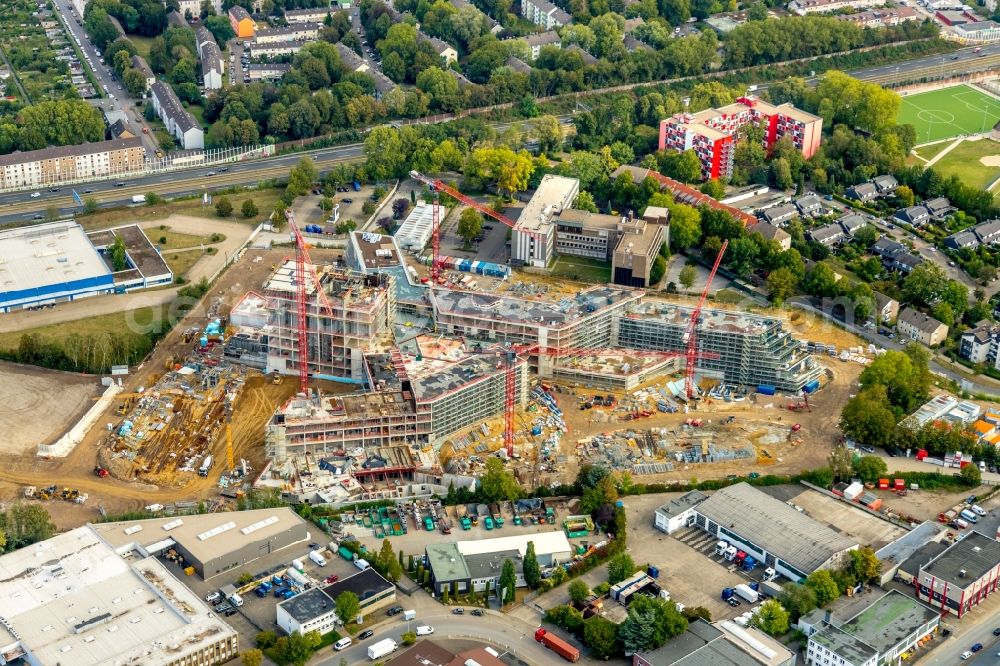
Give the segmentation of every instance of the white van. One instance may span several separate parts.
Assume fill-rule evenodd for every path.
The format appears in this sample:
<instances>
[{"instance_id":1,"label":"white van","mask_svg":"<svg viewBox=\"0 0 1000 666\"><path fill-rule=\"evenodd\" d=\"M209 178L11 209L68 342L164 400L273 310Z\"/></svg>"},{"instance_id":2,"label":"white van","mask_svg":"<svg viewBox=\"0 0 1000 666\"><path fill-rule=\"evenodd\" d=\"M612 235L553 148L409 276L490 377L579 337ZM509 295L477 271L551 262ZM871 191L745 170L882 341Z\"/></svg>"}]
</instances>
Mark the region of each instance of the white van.
<instances>
[{"instance_id":1,"label":"white van","mask_svg":"<svg viewBox=\"0 0 1000 666\"><path fill-rule=\"evenodd\" d=\"M212 592L206 596L205 601L211 604L219 601L222 599L222 595L220 592L216 591Z\"/></svg>"},{"instance_id":2,"label":"white van","mask_svg":"<svg viewBox=\"0 0 1000 666\"><path fill-rule=\"evenodd\" d=\"M339 651L343 650L351 646L353 642L350 637L344 637L337 641L333 646L334 650Z\"/></svg>"},{"instance_id":3,"label":"white van","mask_svg":"<svg viewBox=\"0 0 1000 666\"><path fill-rule=\"evenodd\" d=\"M434 627L427 625L417 626L415 634L416 633L417 636L421 636L430 635L434 633Z\"/></svg>"},{"instance_id":4,"label":"white van","mask_svg":"<svg viewBox=\"0 0 1000 666\"><path fill-rule=\"evenodd\" d=\"M973 505L969 508L974 512L980 516L985 516L987 513L981 506L977 505Z\"/></svg>"}]
</instances>

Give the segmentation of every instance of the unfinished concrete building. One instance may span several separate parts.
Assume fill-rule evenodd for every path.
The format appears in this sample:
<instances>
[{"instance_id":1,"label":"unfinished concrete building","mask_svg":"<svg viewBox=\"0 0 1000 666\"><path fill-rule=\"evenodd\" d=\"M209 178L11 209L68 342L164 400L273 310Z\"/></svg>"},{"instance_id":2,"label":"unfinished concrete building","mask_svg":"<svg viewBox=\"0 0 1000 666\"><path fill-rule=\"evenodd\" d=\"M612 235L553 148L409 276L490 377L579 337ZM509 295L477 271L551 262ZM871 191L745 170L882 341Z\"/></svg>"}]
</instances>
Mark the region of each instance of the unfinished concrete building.
<instances>
[{"instance_id":1,"label":"unfinished concrete building","mask_svg":"<svg viewBox=\"0 0 1000 666\"><path fill-rule=\"evenodd\" d=\"M706 354L697 361L699 371L718 377L731 384L752 386L769 385L781 391L798 392L808 383L821 375L823 370L783 326L780 319L737 312L706 309L702 312L697 334L698 350ZM648 301L631 308L628 314L616 321L614 345L628 348L685 352L686 346L683 337L692 313L692 308L654 301ZM708 353L718 354L718 358L709 358Z\"/></svg>"},{"instance_id":2,"label":"unfinished concrete building","mask_svg":"<svg viewBox=\"0 0 1000 666\"><path fill-rule=\"evenodd\" d=\"M293 398L276 412L267 430L265 441L268 458L280 460L286 456L349 450L368 447L435 443L455 432L494 418L503 411L505 391L505 371L496 349L466 351L460 341L427 338L420 347L421 353L415 356L398 353L367 355L365 360L366 384L374 390L353 395L336 397ZM528 372L526 360L515 361L515 400L522 407L528 396ZM438 357L436 347L448 345L451 349L444 355Z\"/></svg>"},{"instance_id":3,"label":"unfinished concrete building","mask_svg":"<svg viewBox=\"0 0 1000 666\"><path fill-rule=\"evenodd\" d=\"M572 296L552 302L536 301L495 294L435 290L431 295L437 330L443 333L489 344L499 342L537 346L546 349L604 349L611 346L614 321L626 313L631 306L638 305L642 297L641 291L605 285L585 289ZM552 359L544 355L530 354L530 361L541 377L549 377L552 373Z\"/></svg>"},{"instance_id":4,"label":"unfinished concrete building","mask_svg":"<svg viewBox=\"0 0 1000 666\"><path fill-rule=\"evenodd\" d=\"M347 379L360 384L364 379L364 352L378 350L388 343L391 326L395 313L395 277L387 274L364 275L319 265L316 269L319 282L330 304L331 312L327 314L324 305L320 303L312 283L307 284L307 320L309 347L308 356L310 374L321 378ZM295 262L288 259L278 268L265 285L262 296L266 299L268 320L262 331L267 335L267 370L286 374L297 374L299 360L296 301ZM234 320L239 320L242 314L237 306L233 313Z\"/></svg>"}]
</instances>

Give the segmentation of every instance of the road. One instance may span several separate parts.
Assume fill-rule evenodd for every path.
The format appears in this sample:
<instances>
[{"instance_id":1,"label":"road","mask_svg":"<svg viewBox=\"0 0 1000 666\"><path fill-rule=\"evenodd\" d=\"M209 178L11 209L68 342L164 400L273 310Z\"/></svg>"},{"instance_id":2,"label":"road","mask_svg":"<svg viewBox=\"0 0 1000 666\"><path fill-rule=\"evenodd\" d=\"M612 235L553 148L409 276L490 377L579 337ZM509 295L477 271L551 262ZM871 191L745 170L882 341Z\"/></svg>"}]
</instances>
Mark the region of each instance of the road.
<instances>
[{"instance_id":1,"label":"road","mask_svg":"<svg viewBox=\"0 0 1000 666\"><path fill-rule=\"evenodd\" d=\"M132 99L114 76L111 67L102 63L101 56L88 38L82 25L78 22L70 0L53 0L53 6L73 40L79 40L80 49L88 59L85 64L93 73L101 89L98 94L102 92L109 97L91 99L91 103L105 111L125 111L127 128L133 133L141 138L148 157L152 158L158 148L151 133L143 133L142 129L145 125L145 120L140 121L141 113L136 106L136 100Z\"/></svg>"},{"instance_id":2,"label":"road","mask_svg":"<svg viewBox=\"0 0 1000 666\"><path fill-rule=\"evenodd\" d=\"M959 664L966 664L978 666L1000 666L1000 644L992 632L994 628L1000 624L1000 611L980 620L968 631L963 633L959 636L951 636L919 663L926 666L953 666ZM976 643L980 643L985 647L965 662L961 659L961 655Z\"/></svg>"},{"instance_id":3,"label":"road","mask_svg":"<svg viewBox=\"0 0 1000 666\"><path fill-rule=\"evenodd\" d=\"M991 69L995 69L1000 62L1000 42L981 46L981 53L975 53L975 47L969 47L950 53L923 57L908 61L857 70L850 72L853 77L868 81L889 84L913 80L921 76L941 76L968 73Z\"/></svg>"},{"instance_id":4,"label":"road","mask_svg":"<svg viewBox=\"0 0 1000 666\"><path fill-rule=\"evenodd\" d=\"M803 296L789 299L788 304L837 322L837 323L863 339L887 350L902 350L905 345L896 339L890 339L878 334L876 330L865 328L834 319L830 313L821 310L814 306L809 297ZM929 365L930 370L934 373L956 382L964 389L973 392L1000 397L1000 388L991 383L981 383L979 377L970 371L970 374L959 373L937 362L936 357L932 356Z\"/></svg>"},{"instance_id":5,"label":"road","mask_svg":"<svg viewBox=\"0 0 1000 666\"><path fill-rule=\"evenodd\" d=\"M425 614L418 611L418 619L408 623L401 620L388 620L375 629L375 635L363 641L356 641L353 646L340 652L333 652L329 658L314 662L315 666L337 666L343 658L349 664L361 664L370 662L367 655L367 647L375 642L389 637L400 644L397 655L405 649L402 645L401 636L409 628L412 632L418 625L429 625L434 627L434 634L430 638L447 646L449 639L473 640L481 644L485 643L526 663L534 665L561 664L563 659L534 641L533 632L537 627L511 616L488 611L486 617L475 617L468 614L460 616L451 614L439 605L437 611L431 610ZM581 662L591 661L582 656Z\"/></svg>"}]
</instances>

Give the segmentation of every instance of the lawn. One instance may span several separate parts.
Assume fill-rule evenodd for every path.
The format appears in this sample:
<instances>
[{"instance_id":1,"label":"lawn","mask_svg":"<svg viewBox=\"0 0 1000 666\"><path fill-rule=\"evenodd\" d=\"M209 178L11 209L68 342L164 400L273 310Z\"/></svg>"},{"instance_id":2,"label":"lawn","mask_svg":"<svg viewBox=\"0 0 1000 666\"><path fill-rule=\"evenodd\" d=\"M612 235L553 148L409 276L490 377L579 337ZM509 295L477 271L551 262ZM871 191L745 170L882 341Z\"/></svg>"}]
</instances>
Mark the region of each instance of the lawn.
<instances>
[{"instance_id":1,"label":"lawn","mask_svg":"<svg viewBox=\"0 0 1000 666\"><path fill-rule=\"evenodd\" d=\"M933 169L946 178L956 174L963 183L984 189L1000 176L1000 144L988 139L984 139L976 141L963 141L934 164ZM989 165L983 163L984 158L989 161Z\"/></svg>"},{"instance_id":2,"label":"lawn","mask_svg":"<svg viewBox=\"0 0 1000 666\"><path fill-rule=\"evenodd\" d=\"M210 219L217 219L214 206L202 206L200 197L150 206L122 207L110 210L102 210L92 215L79 216L76 220L89 231L146 220L164 219L173 214L179 214ZM226 195L233 205L233 213L229 220L235 222L244 222L255 225L267 218L275 208L282 192L274 187L262 190L255 190ZM258 216L247 221L242 215L241 210L242 203L247 199L252 199L258 207ZM161 235L155 227L147 230L150 240L155 244Z\"/></svg>"},{"instance_id":3,"label":"lawn","mask_svg":"<svg viewBox=\"0 0 1000 666\"><path fill-rule=\"evenodd\" d=\"M608 284L611 280L611 265L607 262L583 257L571 256L558 256L555 261L551 270L552 275L569 279L602 284Z\"/></svg>"},{"instance_id":4,"label":"lawn","mask_svg":"<svg viewBox=\"0 0 1000 666\"><path fill-rule=\"evenodd\" d=\"M222 234L206 235L199 235L182 233L173 231L166 225L146 228L144 232L151 242L159 246L162 251L196 247L202 245L208 245L223 241L226 237Z\"/></svg>"},{"instance_id":5,"label":"lawn","mask_svg":"<svg viewBox=\"0 0 1000 666\"><path fill-rule=\"evenodd\" d=\"M964 135L978 134L989 130L1000 118L1000 101L966 85L961 85L903 97L897 119L899 124L911 124L915 127L917 142L924 143Z\"/></svg>"},{"instance_id":6,"label":"lawn","mask_svg":"<svg viewBox=\"0 0 1000 666\"><path fill-rule=\"evenodd\" d=\"M200 250L190 250L179 252L164 252L162 256L175 277L184 276L191 268L205 253Z\"/></svg>"},{"instance_id":7,"label":"lawn","mask_svg":"<svg viewBox=\"0 0 1000 666\"><path fill-rule=\"evenodd\" d=\"M23 334L36 334L43 340L62 343L73 333L85 338L90 335L97 336L104 334L118 335L125 331L132 331L138 338L146 333L146 327L157 318L165 316L165 308L160 306L147 307L125 312L118 312L25 330L0 333L0 349L16 349Z\"/></svg>"},{"instance_id":8,"label":"lawn","mask_svg":"<svg viewBox=\"0 0 1000 666\"><path fill-rule=\"evenodd\" d=\"M949 142L940 142L919 147L914 149L914 152L925 160L930 160L951 143Z\"/></svg>"},{"instance_id":9,"label":"lawn","mask_svg":"<svg viewBox=\"0 0 1000 666\"><path fill-rule=\"evenodd\" d=\"M155 38L153 37L147 37L131 34L128 37L130 41L134 44L137 54L143 57L148 63L150 50L152 42Z\"/></svg>"}]
</instances>

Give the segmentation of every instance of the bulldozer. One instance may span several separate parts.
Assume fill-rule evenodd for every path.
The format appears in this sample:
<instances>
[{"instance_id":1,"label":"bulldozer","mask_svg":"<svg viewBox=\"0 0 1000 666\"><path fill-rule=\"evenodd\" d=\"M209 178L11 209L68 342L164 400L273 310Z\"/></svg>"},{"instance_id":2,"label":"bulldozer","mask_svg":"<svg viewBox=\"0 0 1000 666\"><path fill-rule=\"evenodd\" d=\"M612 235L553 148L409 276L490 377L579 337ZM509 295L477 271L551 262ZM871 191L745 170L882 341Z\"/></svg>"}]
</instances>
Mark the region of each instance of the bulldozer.
<instances>
[{"instance_id":1,"label":"bulldozer","mask_svg":"<svg viewBox=\"0 0 1000 666\"><path fill-rule=\"evenodd\" d=\"M36 497L41 500L46 500L50 499L55 495L57 491L57 487L53 485L45 488L39 489L36 494Z\"/></svg>"},{"instance_id":2,"label":"bulldozer","mask_svg":"<svg viewBox=\"0 0 1000 666\"><path fill-rule=\"evenodd\" d=\"M75 501L80 495L79 491L75 489L69 488L63 488L63 490L59 493L59 497L64 500L71 502Z\"/></svg>"}]
</instances>

